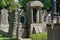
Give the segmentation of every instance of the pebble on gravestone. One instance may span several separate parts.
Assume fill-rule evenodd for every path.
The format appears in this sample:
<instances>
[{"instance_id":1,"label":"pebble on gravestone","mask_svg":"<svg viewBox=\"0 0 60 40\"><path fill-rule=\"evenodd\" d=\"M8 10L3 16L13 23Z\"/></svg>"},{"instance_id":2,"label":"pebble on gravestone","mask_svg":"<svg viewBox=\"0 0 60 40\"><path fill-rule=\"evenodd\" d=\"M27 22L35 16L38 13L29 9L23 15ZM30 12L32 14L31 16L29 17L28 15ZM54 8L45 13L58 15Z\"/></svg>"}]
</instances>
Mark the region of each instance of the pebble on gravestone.
<instances>
[{"instance_id":1,"label":"pebble on gravestone","mask_svg":"<svg viewBox=\"0 0 60 40\"><path fill-rule=\"evenodd\" d=\"M5 32L8 32L9 27L8 20L8 10L4 9L2 9L1 12L1 30Z\"/></svg>"}]
</instances>

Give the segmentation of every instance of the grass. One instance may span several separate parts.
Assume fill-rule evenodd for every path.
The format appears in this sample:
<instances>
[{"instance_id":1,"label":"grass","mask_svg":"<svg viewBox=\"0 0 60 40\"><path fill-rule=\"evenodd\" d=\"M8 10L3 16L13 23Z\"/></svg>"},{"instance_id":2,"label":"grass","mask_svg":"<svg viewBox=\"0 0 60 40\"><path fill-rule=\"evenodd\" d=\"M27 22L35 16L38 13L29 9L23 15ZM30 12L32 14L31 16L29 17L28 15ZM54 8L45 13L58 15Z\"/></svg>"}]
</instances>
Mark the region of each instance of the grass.
<instances>
[{"instance_id":1,"label":"grass","mask_svg":"<svg viewBox=\"0 0 60 40\"><path fill-rule=\"evenodd\" d=\"M47 34L46 33L42 33L40 34L32 34L31 37L32 40L47 40Z\"/></svg>"},{"instance_id":2,"label":"grass","mask_svg":"<svg viewBox=\"0 0 60 40\"><path fill-rule=\"evenodd\" d=\"M0 40L16 40L16 38L5 37L4 35L0 34Z\"/></svg>"}]
</instances>

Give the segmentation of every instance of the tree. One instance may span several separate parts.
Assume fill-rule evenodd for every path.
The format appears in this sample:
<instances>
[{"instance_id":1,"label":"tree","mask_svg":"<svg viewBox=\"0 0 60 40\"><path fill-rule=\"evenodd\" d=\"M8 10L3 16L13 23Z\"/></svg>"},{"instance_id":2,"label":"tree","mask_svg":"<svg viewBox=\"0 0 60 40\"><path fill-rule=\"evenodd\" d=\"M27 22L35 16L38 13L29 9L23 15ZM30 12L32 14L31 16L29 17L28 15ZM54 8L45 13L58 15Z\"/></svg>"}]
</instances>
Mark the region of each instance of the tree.
<instances>
[{"instance_id":1,"label":"tree","mask_svg":"<svg viewBox=\"0 0 60 40\"><path fill-rule=\"evenodd\" d=\"M57 12L58 10L60 14L60 0L57 0Z\"/></svg>"},{"instance_id":2,"label":"tree","mask_svg":"<svg viewBox=\"0 0 60 40\"><path fill-rule=\"evenodd\" d=\"M51 2L52 4L52 0L40 0L44 5L44 9L45 9L49 10L52 5Z\"/></svg>"},{"instance_id":3,"label":"tree","mask_svg":"<svg viewBox=\"0 0 60 40\"><path fill-rule=\"evenodd\" d=\"M44 5L44 7L42 8L49 10L49 9L52 5L51 4L52 0L38 0L41 1ZM30 1L35 1L33 0L19 0L21 5L25 8L26 8L26 3L28 3Z\"/></svg>"},{"instance_id":4,"label":"tree","mask_svg":"<svg viewBox=\"0 0 60 40\"><path fill-rule=\"evenodd\" d=\"M7 8L5 9L12 10L17 8L21 5L18 3L16 3L15 5L14 0L1 0L0 3L0 9Z\"/></svg>"},{"instance_id":5,"label":"tree","mask_svg":"<svg viewBox=\"0 0 60 40\"><path fill-rule=\"evenodd\" d=\"M2 8L6 7L7 4L6 4L5 0L1 0L0 3L0 8Z\"/></svg>"}]
</instances>

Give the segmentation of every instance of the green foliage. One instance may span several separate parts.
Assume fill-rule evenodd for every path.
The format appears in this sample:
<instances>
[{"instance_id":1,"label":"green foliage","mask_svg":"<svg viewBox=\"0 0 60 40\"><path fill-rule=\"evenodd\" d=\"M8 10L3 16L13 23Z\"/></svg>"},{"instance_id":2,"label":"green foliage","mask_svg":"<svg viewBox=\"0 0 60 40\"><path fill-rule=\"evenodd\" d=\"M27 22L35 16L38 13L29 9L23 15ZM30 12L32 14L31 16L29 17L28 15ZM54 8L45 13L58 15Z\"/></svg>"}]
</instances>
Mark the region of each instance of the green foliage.
<instances>
[{"instance_id":1,"label":"green foliage","mask_svg":"<svg viewBox=\"0 0 60 40\"><path fill-rule=\"evenodd\" d=\"M41 33L43 34L32 34L31 37L32 40L47 40L47 34L45 33Z\"/></svg>"},{"instance_id":2,"label":"green foliage","mask_svg":"<svg viewBox=\"0 0 60 40\"><path fill-rule=\"evenodd\" d=\"M6 0L0 0L0 7L2 8L6 6L7 5L5 1Z\"/></svg>"},{"instance_id":3,"label":"green foliage","mask_svg":"<svg viewBox=\"0 0 60 40\"><path fill-rule=\"evenodd\" d=\"M51 1L53 0L40 0L44 5L45 10L46 9L49 9L51 6ZM28 3L30 1L34 1L32 0L21 0L23 1L20 0L20 4L24 7L26 8L26 3Z\"/></svg>"},{"instance_id":4,"label":"green foliage","mask_svg":"<svg viewBox=\"0 0 60 40\"><path fill-rule=\"evenodd\" d=\"M12 10L21 6L21 4L24 8L25 10L26 8L26 4L30 1L34 1L32 0L19 0L19 3L15 4L14 1L15 0L0 0L0 8L5 8L9 10ZM44 5L45 10L46 9L49 9L51 6L51 0L40 0Z\"/></svg>"},{"instance_id":5,"label":"green foliage","mask_svg":"<svg viewBox=\"0 0 60 40\"><path fill-rule=\"evenodd\" d=\"M23 1L19 0L22 6L26 6L26 5L29 1L33 1L31 0L21 0Z\"/></svg>"},{"instance_id":6,"label":"green foliage","mask_svg":"<svg viewBox=\"0 0 60 40\"><path fill-rule=\"evenodd\" d=\"M60 0L57 0L57 10L58 8L57 12L58 10L60 14Z\"/></svg>"},{"instance_id":7,"label":"green foliage","mask_svg":"<svg viewBox=\"0 0 60 40\"><path fill-rule=\"evenodd\" d=\"M52 5L51 2L52 4L52 0L42 0L40 1L44 4L44 8L48 10Z\"/></svg>"},{"instance_id":8,"label":"green foliage","mask_svg":"<svg viewBox=\"0 0 60 40\"><path fill-rule=\"evenodd\" d=\"M57 0L57 3L60 7L60 0Z\"/></svg>"},{"instance_id":9,"label":"green foliage","mask_svg":"<svg viewBox=\"0 0 60 40\"><path fill-rule=\"evenodd\" d=\"M13 0L0 0L0 8L4 8L9 6L7 5L11 6L9 5L13 4Z\"/></svg>"},{"instance_id":10,"label":"green foliage","mask_svg":"<svg viewBox=\"0 0 60 40\"><path fill-rule=\"evenodd\" d=\"M28 2L33 1L31 0L19 0L19 4L20 3L22 7L24 7L25 12L27 7L26 6Z\"/></svg>"},{"instance_id":11,"label":"green foliage","mask_svg":"<svg viewBox=\"0 0 60 40\"><path fill-rule=\"evenodd\" d=\"M7 9L11 11L11 10L16 9L20 7L20 4L14 4L14 3L7 8Z\"/></svg>"},{"instance_id":12,"label":"green foliage","mask_svg":"<svg viewBox=\"0 0 60 40\"><path fill-rule=\"evenodd\" d=\"M9 10L12 10L17 8L21 6L20 5L19 3L14 3L14 0L0 0L0 9L5 8Z\"/></svg>"}]
</instances>

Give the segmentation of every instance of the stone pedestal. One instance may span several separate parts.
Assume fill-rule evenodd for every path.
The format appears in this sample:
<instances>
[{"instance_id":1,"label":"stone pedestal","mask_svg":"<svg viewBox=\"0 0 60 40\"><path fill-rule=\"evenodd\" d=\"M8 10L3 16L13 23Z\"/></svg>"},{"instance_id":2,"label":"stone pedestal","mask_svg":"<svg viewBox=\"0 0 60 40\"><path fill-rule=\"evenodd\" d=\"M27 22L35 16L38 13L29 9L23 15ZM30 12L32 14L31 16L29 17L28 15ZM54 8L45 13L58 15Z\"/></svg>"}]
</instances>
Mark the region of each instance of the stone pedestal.
<instances>
[{"instance_id":1,"label":"stone pedestal","mask_svg":"<svg viewBox=\"0 0 60 40\"><path fill-rule=\"evenodd\" d=\"M33 23L32 25L31 23L30 33L32 34L43 33L45 30L46 32L45 27L46 25L42 23L41 24L37 23Z\"/></svg>"}]
</instances>

